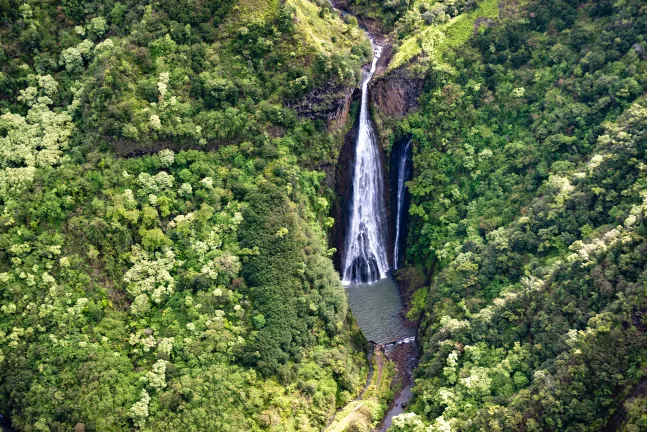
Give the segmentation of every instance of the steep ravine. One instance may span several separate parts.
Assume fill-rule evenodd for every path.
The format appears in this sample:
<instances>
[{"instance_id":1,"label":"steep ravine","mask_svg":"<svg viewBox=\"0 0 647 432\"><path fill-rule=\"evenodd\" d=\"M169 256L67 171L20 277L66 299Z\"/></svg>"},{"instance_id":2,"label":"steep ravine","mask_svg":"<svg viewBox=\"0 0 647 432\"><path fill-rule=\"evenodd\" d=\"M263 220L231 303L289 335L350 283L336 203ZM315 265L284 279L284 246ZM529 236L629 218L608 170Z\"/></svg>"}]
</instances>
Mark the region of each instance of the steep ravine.
<instances>
[{"instance_id":1,"label":"steep ravine","mask_svg":"<svg viewBox=\"0 0 647 432\"><path fill-rule=\"evenodd\" d=\"M418 349L413 339L415 327L397 337L397 332L390 336L388 331L375 333L371 326L374 320L367 320L365 314L377 313L380 317L373 317L384 321L385 313L406 325L407 321L403 317L404 313L401 298L389 300L396 310L386 313L387 307L365 307L369 300L388 292L388 288L378 288L384 283L388 283L389 279L382 283L360 287L366 291L361 295L355 290L349 292L350 306L367 338L371 339L371 335L386 339L378 341L373 348L383 353L395 366L395 376L391 385L401 389L395 396L388 410L377 426L383 431L390 425L392 417L402 412L411 395L413 369L417 363ZM375 82L370 82L366 94L369 101L370 113L393 118L402 117L415 107L418 95L422 89L422 79L411 79L402 69L387 73L392 50L387 38L372 32L373 37L383 45L383 54L376 65ZM354 171L361 110L352 109L352 126L344 138L335 175L335 190L338 197L331 213L336 222L330 233L330 242L337 250L334 256L335 267L343 274L350 220L351 216L349 206L352 200ZM376 129L377 146L383 173L384 208L387 225L385 234L391 268L395 268L394 243L396 230L398 187L399 170L402 164L401 155L409 141L395 143L387 155ZM361 102L362 92L354 91L350 100L356 108ZM406 239L406 217L402 218L400 236ZM363 392L354 403L361 399L371 382L370 375ZM404 169L410 171L412 162L408 156ZM359 19L362 28L380 29L373 24L369 27ZM401 257L406 247L405 241L400 241ZM407 209L408 200L404 197L400 202ZM401 343L384 343L401 339Z\"/></svg>"}]
</instances>

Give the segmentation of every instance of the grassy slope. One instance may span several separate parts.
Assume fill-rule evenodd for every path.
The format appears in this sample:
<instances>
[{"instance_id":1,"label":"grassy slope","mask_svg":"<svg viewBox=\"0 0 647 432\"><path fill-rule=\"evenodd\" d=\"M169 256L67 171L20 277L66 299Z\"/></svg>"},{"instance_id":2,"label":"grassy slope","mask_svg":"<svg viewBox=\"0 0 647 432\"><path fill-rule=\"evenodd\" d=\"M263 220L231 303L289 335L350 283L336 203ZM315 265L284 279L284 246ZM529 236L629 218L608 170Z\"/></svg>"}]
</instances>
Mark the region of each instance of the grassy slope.
<instances>
[{"instance_id":1,"label":"grassy slope","mask_svg":"<svg viewBox=\"0 0 647 432\"><path fill-rule=\"evenodd\" d=\"M483 0L478 5L477 9L465 14L461 14L442 24L434 24L428 25L410 34L400 42L397 51L389 65L389 69L394 69L407 63L417 56L422 56L421 60L441 61L443 54L449 50L459 47L468 41L475 30L475 24L478 18L497 18L499 14L498 0Z\"/></svg>"}]
</instances>

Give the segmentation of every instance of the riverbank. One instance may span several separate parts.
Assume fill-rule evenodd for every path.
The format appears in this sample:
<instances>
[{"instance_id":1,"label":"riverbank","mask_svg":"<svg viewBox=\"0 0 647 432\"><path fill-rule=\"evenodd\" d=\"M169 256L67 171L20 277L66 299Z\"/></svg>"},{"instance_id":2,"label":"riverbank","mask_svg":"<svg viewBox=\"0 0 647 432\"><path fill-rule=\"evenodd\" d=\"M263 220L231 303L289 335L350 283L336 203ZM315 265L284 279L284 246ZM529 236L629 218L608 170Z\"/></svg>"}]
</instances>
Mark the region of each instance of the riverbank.
<instances>
[{"instance_id":1,"label":"riverbank","mask_svg":"<svg viewBox=\"0 0 647 432\"><path fill-rule=\"evenodd\" d=\"M362 430L385 431L392 425L392 418L404 412L412 395L413 373L418 361L418 350L415 341L408 342L385 345L373 345L371 360L372 367L365 387L357 398L338 411L324 430L328 432L340 432L348 430Z\"/></svg>"},{"instance_id":2,"label":"riverbank","mask_svg":"<svg viewBox=\"0 0 647 432\"><path fill-rule=\"evenodd\" d=\"M370 356L371 368L366 385L357 398L339 410L333 417L324 431L329 432L341 432L349 430L373 430L385 415L388 402L393 398L392 384L395 373L394 364L386 357L383 347L372 344L372 351Z\"/></svg>"},{"instance_id":3,"label":"riverbank","mask_svg":"<svg viewBox=\"0 0 647 432\"><path fill-rule=\"evenodd\" d=\"M385 350L385 354L388 360L392 362L395 366L395 372L392 387L398 389L394 395L392 402L390 403L386 414L378 425L377 430L382 431L386 431L392 424L393 417L403 413L408 404L412 394L413 378L413 373L418 362L419 354L416 342L412 342L396 345Z\"/></svg>"}]
</instances>

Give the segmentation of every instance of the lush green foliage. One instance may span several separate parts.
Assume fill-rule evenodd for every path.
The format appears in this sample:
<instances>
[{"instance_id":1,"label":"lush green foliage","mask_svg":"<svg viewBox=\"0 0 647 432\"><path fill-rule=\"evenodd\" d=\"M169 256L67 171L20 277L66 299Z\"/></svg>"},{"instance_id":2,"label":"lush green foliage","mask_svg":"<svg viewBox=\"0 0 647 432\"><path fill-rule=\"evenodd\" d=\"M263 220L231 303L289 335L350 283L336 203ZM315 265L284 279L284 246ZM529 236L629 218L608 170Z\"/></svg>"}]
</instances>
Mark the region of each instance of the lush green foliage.
<instances>
[{"instance_id":1,"label":"lush green foliage","mask_svg":"<svg viewBox=\"0 0 647 432\"><path fill-rule=\"evenodd\" d=\"M361 384L358 358L353 356L346 321L346 303L339 279L328 257L316 219L325 216L328 206L315 196L320 174L297 170L295 158L278 155L259 170L254 164L254 149L227 146L217 153L163 151L158 155L122 161L99 153L46 171L38 170L34 184L19 200L5 200L0 237L2 248L2 318L0 325L2 349L1 406L21 430L69 429L79 422L88 430L122 430L131 422L147 430L176 430L188 424L200 429L255 428L281 422L288 430L300 426L317 430L338 404L348 400ZM218 416L209 414L217 406Z\"/></svg>"},{"instance_id":2,"label":"lush green foliage","mask_svg":"<svg viewBox=\"0 0 647 432\"><path fill-rule=\"evenodd\" d=\"M344 292L326 246L324 227L330 225L328 191L323 185L324 174L313 168L336 157L336 142L321 120L300 119L290 107L317 86L353 85L368 52L360 30L331 13L328 6L302 1L165 1L153 4L141 1L48 2L0 0L0 411L21 431L226 430L320 430L335 410L358 394L366 375L362 337L349 316Z\"/></svg>"},{"instance_id":3,"label":"lush green foliage","mask_svg":"<svg viewBox=\"0 0 647 432\"><path fill-rule=\"evenodd\" d=\"M249 139L261 145L266 136L291 136L295 141L292 150L302 155L304 146L311 148L305 161L316 162L334 157L333 141L320 135L313 137L315 129L322 131L324 122L298 119L286 105L295 104L318 84L337 86L356 83L359 69L370 52L362 32L354 25L348 25L326 7L304 1L299 3L268 0L235 4L229 0L194 3L185 1L163 2L156 8L136 0L127 4L110 1L80 2L58 8L49 3L8 1L0 5L1 37L4 43L0 55L0 90L9 97L0 99L0 107L19 112L22 108L12 103L23 89L34 84L35 76L54 76L60 84L60 91L48 97L64 106L75 100L74 118L83 132L83 142L129 154L168 147L179 148L219 145L223 142L242 142Z\"/></svg>"},{"instance_id":4,"label":"lush green foliage","mask_svg":"<svg viewBox=\"0 0 647 432\"><path fill-rule=\"evenodd\" d=\"M339 5L348 8L371 24L378 23L385 33L389 33L394 53L388 67L394 69L403 66L415 58L415 62L407 65L423 70L438 63L447 51L461 46L469 40L477 27L499 16L501 7L507 2L495 0L391 0L385 1L363 0L338 0Z\"/></svg>"},{"instance_id":5,"label":"lush green foliage","mask_svg":"<svg viewBox=\"0 0 647 432\"><path fill-rule=\"evenodd\" d=\"M331 196L318 167L334 163L341 140L326 131L324 119L300 117L294 108L311 103L313 92L354 85L371 50L353 18L340 18L324 0L121 1L55 2L0 0L0 412L24 431L321 430L336 409L356 397L366 375L361 334L354 325L325 238ZM516 1L427 0L378 2L358 0L345 4L393 31L395 53L391 68L416 60L411 69L427 76L419 110L392 129L393 120L381 119L399 136L411 136L415 144L408 263L433 273L431 284L412 293L410 319L421 315L422 356L410 411L393 421L399 431L495 430L597 431L609 422L617 429L635 431L645 429L644 369L647 364L647 231L647 99L647 10L640 0L603 1L548 0ZM376 375L363 400L348 404L333 428L369 427L384 410L389 383Z\"/></svg>"},{"instance_id":6,"label":"lush green foliage","mask_svg":"<svg viewBox=\"0 0 647 432\"><path fill-rule=\"evenodd\" d=\"M408 184L412 195L409 261L435 269L421 330L424 353L416 382L413 412L399 418L397 430L601 430L633 386L641 380L647 359L645 252L647 241L644 226L646 196L647 102L642 98L647 82L644 33L647 17L642 1L584 3L564 0L531 1L503 20L481 26L467 45L449 52L428 72L428 89L423 96L420 112L407 118L401 128L417 142L414 179ZM637 430L641 421L641 402L632 401L627 430ZM510 6L501 2L502 11Z\"/></svg>"}]
</instances>

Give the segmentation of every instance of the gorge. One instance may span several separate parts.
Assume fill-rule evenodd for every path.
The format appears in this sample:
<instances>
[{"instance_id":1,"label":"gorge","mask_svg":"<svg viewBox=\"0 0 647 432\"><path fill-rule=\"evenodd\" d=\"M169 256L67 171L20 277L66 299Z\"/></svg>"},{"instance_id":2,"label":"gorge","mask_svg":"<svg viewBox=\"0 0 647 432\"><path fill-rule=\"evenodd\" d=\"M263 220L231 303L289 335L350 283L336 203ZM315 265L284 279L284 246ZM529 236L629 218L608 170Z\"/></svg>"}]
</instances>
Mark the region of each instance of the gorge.
<instances>
[{"instance_id":1,"label":"gorge","mask_svg":"<svg viewBox=\"0 0 647 432\"><path fill-rule=\"evenodd\" d=\"M374 55L369 68L365 70L362 79L357 138L355 142L354 151L350 200L347 204L349 219L340 271L348 296L350 307L367 339L380 345L404 339L410 342L415 334L415 329L406 325L401 315L402 302L397 284L392 279L392 268L398 256L389 257L390 251L397 253L400 238L401 218L400 213L406 211L404 207L404 180L406 175L409 144L404 149L402 159L397 165L398 175L397 193L396 238L395 246L387 244L390 238L387 205L388 195L385 191L387 183L386 170L373 123L370 117L370 104L369 85L376 71L383 48L366 30Z\"/></svg>"},{"instance_id":2,"label":"gorge","mask_svg":"<svg viewBox=\"0 0 647 432\"><path fill-rule=\"evenodd\" d=\"M0 430L24 432L171 432L186 430L241 432L452 431L638 432L647 428L647 12L643 0L395 0L211 0L59 0L0 0Z\"/></svg>"},{"instance_id":3,"label":"gorge","mask_svg":"<svg viewBox=\"0 0 647 432\"><path fill-rule=\"evenodd\" d=\"M392 277L392 271L398 268L405 224L406 200L405 182L410 174L410 140L394 154L391 169L397 179L395 184L396 194L394 205L390 206L386 188L388 184L387 173L374 125L370 117L370 104L369 85L376 71L383 47L367 32L373 51L373 57L370 67L362 77L357 137L355 141L352 175L352 188L348 205L349 219L340 271L348 297L349 305L365 337L374 344L373 350L384 350L384 358L401 358L398 382L403 386L392 406L384 415L381 431L391 426L392 417L402 412L411 396L412 375L417 359L417 349L405 348L403 344L415 344L416 329L403 318L403 305L399 287ZM395 207L395 224L389 223L387 208ZM373 374L369 374L364 392L371 383ZM389 236L388 228L394 226L395 236ZM374 357L372 350L368 357L370 363ZM394 239L393 245L387 244L388 239Z\"/></svg>"},{"instance_id":4,"label":"gorge","mask_svg":"<svg viewBox=\"0 0 647 432\"><path fill-rule=\"evenodd\" d=\"M340 271L353 315L364 335L372 344L367 358L370 363L376 358L395 359L400 357L398 380L403 389L397 393L398 397L390 409L383 414L382 431L390 426L392 417L403 410L411 395L412 372L417 360L417 350L414 345L416 329L403 318L403 305L399 287L392 277L393 270L397 267L404 224L403 212L408 211L405 207L405 182L410 172L410 139L394 156L399 159L388 170L370 113L370 83L375 73L384 48L368 31L364 30L371 43L373 56L370 67L363 71L360 89L360 98L357 132L349 135L355 139L353 151L346 154L353 165L346 183L352 185L350 193L341 193L338 197L341 202L343 217L336 223L347 223L343 244ZM387 173L396 176L396 198L391 206L388 191L389 181ZM372 383L373 376L371 372L362 393L354 403L361 403L362 396ZM382 375L383 364L379 362L371 367L378 368L378 375ZM345 424L343 419L334 427L326 429L332 431L341 430L339 424ZM394 237L387 231L394 226L395 244L388 244ZM386 210L395 207L395 224L389 221L394 213ZM348 11L336 9L343 16L351 15ZM388 57L382 66L383 70L388 66ZM340 161L340 166L344 166L347 161Z\"/></svg>"}]
</instances>

